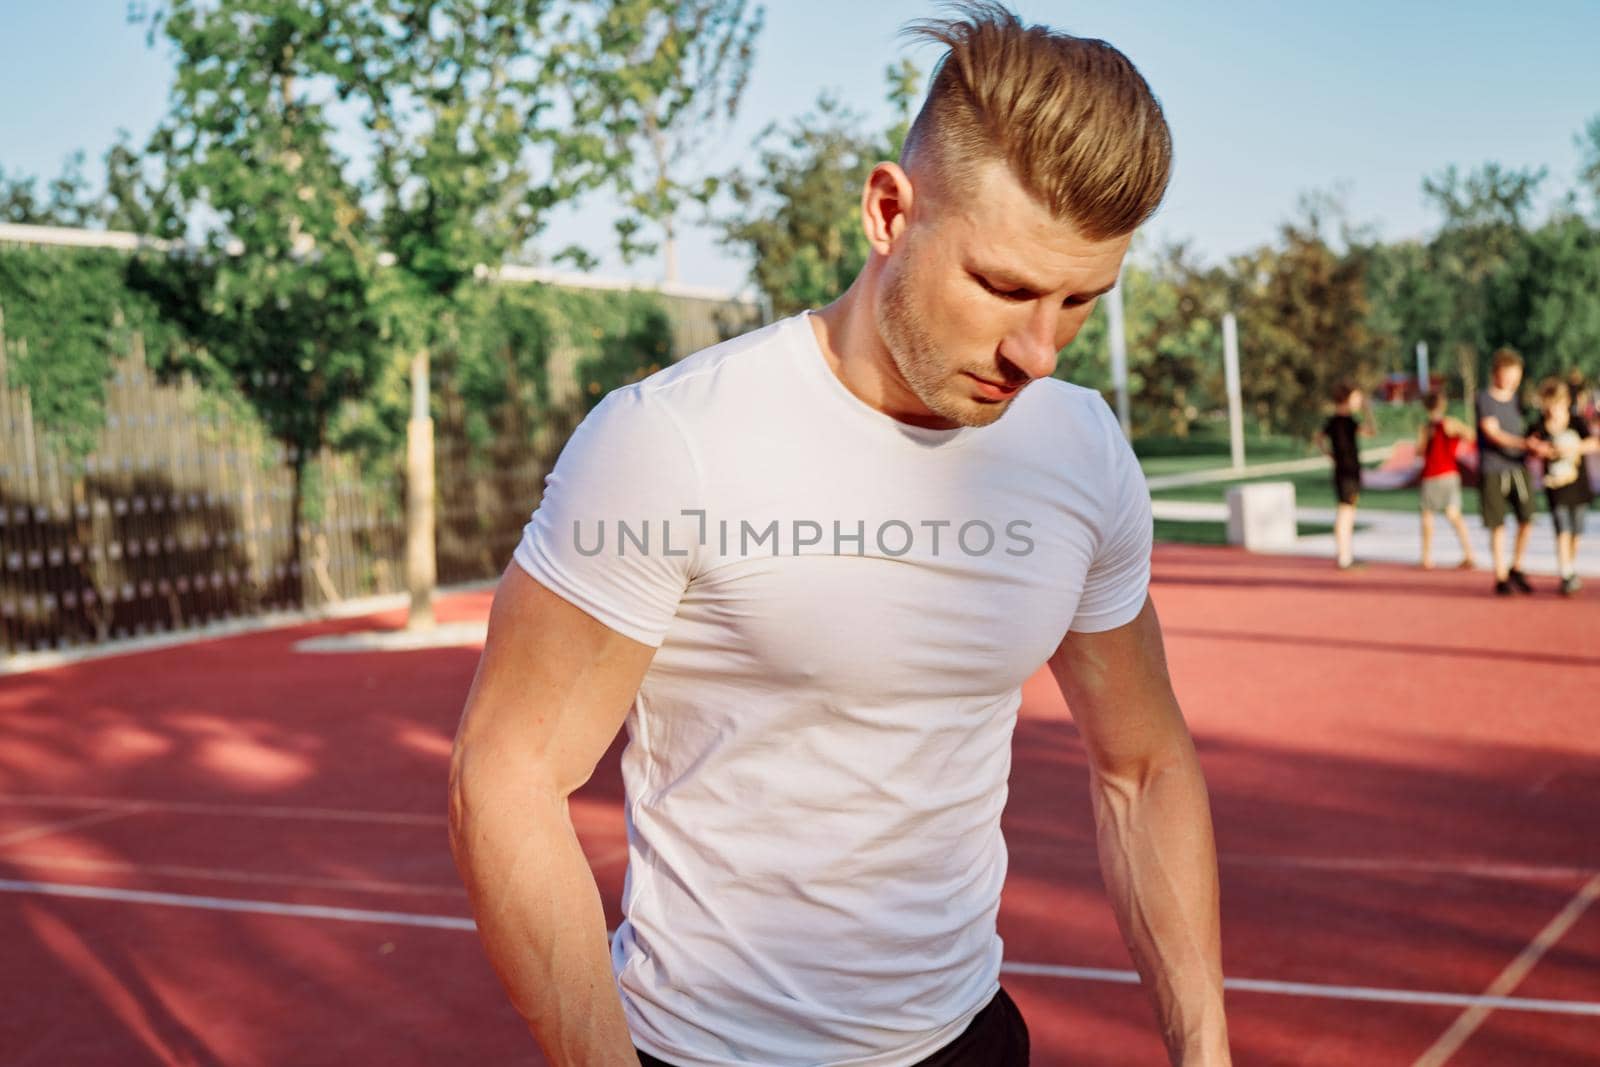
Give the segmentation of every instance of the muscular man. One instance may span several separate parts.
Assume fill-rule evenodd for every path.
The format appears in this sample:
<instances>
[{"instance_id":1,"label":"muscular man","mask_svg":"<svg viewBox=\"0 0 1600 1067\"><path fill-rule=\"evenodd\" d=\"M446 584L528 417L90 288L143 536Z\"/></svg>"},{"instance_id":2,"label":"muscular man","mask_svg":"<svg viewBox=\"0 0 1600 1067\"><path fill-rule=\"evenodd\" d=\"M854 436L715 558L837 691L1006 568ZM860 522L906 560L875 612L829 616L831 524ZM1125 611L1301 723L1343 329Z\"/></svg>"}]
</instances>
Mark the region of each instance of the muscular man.
<instances>
[{"instance_id":1,"label":"muscular man","mask_svg":"<svg viewBox=\"0 0 1600 1067\"><path fill-rule=\"evenodd\" d=\"M1000 827L1021 685L1048 662L1088 750L1101 861L1112 904L1175 1064L1226 1064L1215 853L1204 781L1165 666L1159 622L1147 594L1152 528L1148 494L1133 454L1100 395L1053 378L1057 356L1117 278L1132 232L1156 209L1169 177L1170 137L1159 106L1133 65L1110 45L1024 25L997 4L969 3L955 19L915 27L949 47L898 163L879 163L861 193L870 261L836 302L696 354L603 400L566 445L496 594L486 647L468 698L451 770L452 841L489 958L553 1065L1012 1066L1028 1062L1026 1026L1001 987L996 919L1007 862ZM608 947L601 900L569 821L567 804L624 722L629 861L621 925Z\"/></svg>"}]
</instances>

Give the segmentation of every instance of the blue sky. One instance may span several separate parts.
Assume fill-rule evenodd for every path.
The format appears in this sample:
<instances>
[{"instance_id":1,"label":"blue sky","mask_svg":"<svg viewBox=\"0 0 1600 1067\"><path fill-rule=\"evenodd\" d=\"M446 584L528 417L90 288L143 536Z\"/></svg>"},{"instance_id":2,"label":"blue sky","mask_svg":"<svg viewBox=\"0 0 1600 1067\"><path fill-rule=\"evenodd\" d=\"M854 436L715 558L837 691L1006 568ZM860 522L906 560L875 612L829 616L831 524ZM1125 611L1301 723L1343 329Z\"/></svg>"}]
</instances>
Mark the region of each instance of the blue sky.
<instances>
[{"instance_id":1,"label":"blue sky","mask_svg":"<svg viewBox=\"0 0 1600 1067\"><path fill-rule=\"evenodd\" d=\"M1071 4L1058 0L1017 0L1023 17L1109 40L1131 55L1163 102L1176 139L1176 169L1167 202L1147 231L1156 240L1188 239L1205 258L1216 259L1269 240L1305 191L1339 189L1353 219L1391 237L1423 234L1435 222L1420 194L1421 179L1450 163L1549 167L1551 194L1571 187L1579 163L1574 137L1589 118L1600 114L1600 0L1544 0L1516 5L1418 0L1329 4L1144 2ZM0 168L52 178L69 152L85 149L92 178L120 126L142 138L164 111L169 69L166 53L124 20L125 0L0 1ZM826 88L879 124L888 120L881 73L888 62L908 54L925 68L937 57L929 49L906 51L895 36L902 22L937 11L927 0L767 0L767 24L740 120L704 157L705 170L721 172L750 157L749 142L766 123L802 114ZM542 245L551 251L578 240L603 253L603 272L650 279L659 268L649 262L625 269L608 250L611 212L601 196L556 217ZM683 281L735 289L745 283L746 267L702 231L690 231L681 245Z\"/></svg>"}]
</instances>

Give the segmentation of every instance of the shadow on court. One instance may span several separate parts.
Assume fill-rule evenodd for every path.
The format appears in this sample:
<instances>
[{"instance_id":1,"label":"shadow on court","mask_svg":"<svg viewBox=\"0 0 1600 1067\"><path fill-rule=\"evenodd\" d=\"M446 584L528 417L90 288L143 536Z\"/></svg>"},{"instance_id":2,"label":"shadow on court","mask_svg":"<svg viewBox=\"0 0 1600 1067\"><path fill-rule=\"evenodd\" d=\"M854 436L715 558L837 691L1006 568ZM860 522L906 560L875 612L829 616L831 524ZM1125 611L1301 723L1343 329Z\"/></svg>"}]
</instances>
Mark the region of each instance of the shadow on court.
<instances>
[{"instance_id":1,"label":"shadow on court","mask_svg":"<svg viewBox=\"0 0 1600 1067\"><path fill-rule=\"evenodd\" d=\"M0 678L0 878L35 888L0 893L0 983L13 1010L0 1014L0 1058L9 1063L142 1064L539 1063L530 1038L506 1001L471 932L415 923L468 914L446 847L443 811L449 744L479 650L313 655L293 651L297 639L373 625L371 618L274 631ZM1592 799L1600 782L1600 732L1575 727L1600 679L1593 657L1529 660L1578 647L1538 600L1471 603L1451 592L1389 598L1367 586L1307 590L1292 583L1317 565L1216 551L1161 549L1154 595L1168 627L1171 665L1208 774L1221 858L1226 969L1231 977L1313 985L1323 992L1229 991L1236 1060L1242 1064L1409 1065L1461 1014L1460 1006L1340 998L1361 989L1480 995L1594 874ZM1003 977L1030 1019L1037 1065L1165 1063L1143 991L1070 968L1130 969L1099 878L1084 748L1047 673L1026 686L1005 826L1013 860L1000 922L1009 960L1059 970ZM1450 1063L1583 1064L1600 1043L1600 1017L1496 1010ZM613 924L623 877L621 786L615 744L573 809ZM1512 996L1600 1002L1600 926L1591 914L1551 948ZM484 617L489 594L445 600L443 620ZM126 897L127 892L171 894L166 904ZM1481 655L1490 632L1506 655ZM59 885L99 895L62 897Z\"/></svg>"}]
</instances>

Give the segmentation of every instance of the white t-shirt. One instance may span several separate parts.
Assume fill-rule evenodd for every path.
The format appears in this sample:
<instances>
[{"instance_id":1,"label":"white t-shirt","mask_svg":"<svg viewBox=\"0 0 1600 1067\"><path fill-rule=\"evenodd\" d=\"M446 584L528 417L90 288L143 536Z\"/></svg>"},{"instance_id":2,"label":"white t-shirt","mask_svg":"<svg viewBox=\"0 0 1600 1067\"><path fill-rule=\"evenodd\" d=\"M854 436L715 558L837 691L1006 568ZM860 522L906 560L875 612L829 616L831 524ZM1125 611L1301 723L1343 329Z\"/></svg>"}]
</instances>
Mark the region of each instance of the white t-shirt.
<instances>
[{"instance_id":1,"label":"white t-shirt","mask_svg":"<svg viewBox=\"0 0 1600 1067\"><path fill-rule=\"evenodd\" d=\"M1146 600L1152 531L1148 492L1132 452L1100 395L1052 378L1030 383L991 426L933 430L906 425L862 402L832 373L803 314L701 352L606 397L582 422L560 456L514 557L535 579L616 631L658 649L630 711L624 766L630 858L613 960L630 1029L639 1048L682 1067L731 1065L905 1067L951 1042L997 990L1002 948L995 922L1008 858L1000 830L1020 687L1050 656L1068 630L1103 631L1131 622Z\"/></svg>"}]
</instances>

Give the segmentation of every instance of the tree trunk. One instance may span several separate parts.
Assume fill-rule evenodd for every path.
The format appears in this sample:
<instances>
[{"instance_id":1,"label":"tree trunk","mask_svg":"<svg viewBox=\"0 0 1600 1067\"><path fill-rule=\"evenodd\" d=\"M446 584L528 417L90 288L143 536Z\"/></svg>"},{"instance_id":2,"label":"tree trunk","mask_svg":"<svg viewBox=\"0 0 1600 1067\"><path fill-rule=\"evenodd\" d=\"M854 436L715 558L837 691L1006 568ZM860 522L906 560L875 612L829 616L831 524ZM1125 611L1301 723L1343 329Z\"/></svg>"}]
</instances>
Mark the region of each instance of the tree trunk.
<instances>
[{"instance_id":1,"label":"tree trunk","mask_svg":"<svg viewBox=\"0 0 1600 1067\"><path fill-rule=\"evenodd\" d=\"M412 412L407 429L407 485L406 574L410 600L407 629L430 629L435 623L432 600L436 580L433 423L428 410L429 354L425 347L414 355L411 364Z\"/></svg>"},{"instance_id":2,"label":"tree trunk","mask_svg":"<svg viewBox=\"0 0 1600 1067\"><path fill-rule=\"evenodd\" d=\"M300 566L302 555L300 540L304 490L304 459L296 450L295 457L291 462L291 499L287 517L288 530L287 534L288 552L283 580L278 586L278 595L287 603L283 606L296 609L305 607ZM294 444L288 444L288 448L295 449Z\"/></svg>"}]
</instances>

